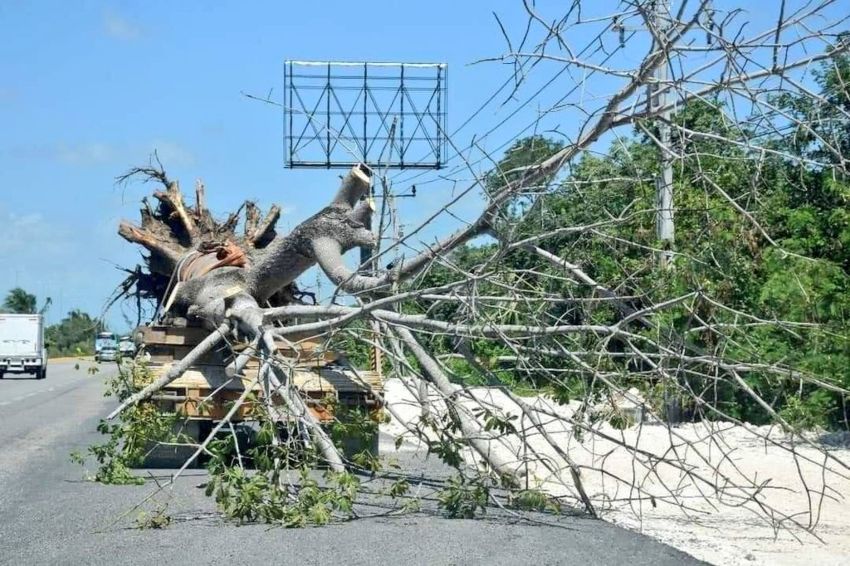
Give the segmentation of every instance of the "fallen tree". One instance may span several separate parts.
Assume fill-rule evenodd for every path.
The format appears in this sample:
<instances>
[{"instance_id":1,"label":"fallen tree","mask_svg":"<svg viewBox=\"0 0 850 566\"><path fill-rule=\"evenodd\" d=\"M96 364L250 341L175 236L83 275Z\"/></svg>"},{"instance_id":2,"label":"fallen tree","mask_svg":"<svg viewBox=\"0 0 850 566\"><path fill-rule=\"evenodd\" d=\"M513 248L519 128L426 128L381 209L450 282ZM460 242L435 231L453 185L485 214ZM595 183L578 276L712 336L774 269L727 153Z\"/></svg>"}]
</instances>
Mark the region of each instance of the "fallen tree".
<instances>
[{"instance_id":1,"label":"fallen tree","mask_svg":"<svg viewBox=\"0 0 850 566\"><path fill-rule=\"evenodd\" d=\"M166 374L125 399L110 418L154 395L218 343L240 340L255 344L264 386L279 392L285 402L282 409L303 428L326 465L340 473L350 464L309 412L288 377L274 339L305 331L352 335L382 352L393 374L406 380L422 407L422 418L410 431L448 462L468 472L480 464L486 475L513 489L548 489L595 515L610 496L587 489L583 477L596 473L629 491L630 501L664 502L687 510L694 496L728 505L750 507L774 525L812 527L827 487L804 488L809 499L808 521L769 502L760 476L737 468L729 456L735 448L722 445L710 431L707 444L677 433L667 409L686 405L698 420L744 423L713 398L722 386L751 401L795 439L790 446L755 428L752 436L788 451L789 457L818 466L825 476L847 480L849 466L820 447L747 380L750 374L847 395L842 382L778 362L747 358L739 342L752 339L747 328L767 326L795 333L804 323L766 317L718 302L695 276L659 289L629 285L646 268L660 281L671 272L654 265L657 257L671 257L670 242L645 241L637 229L627 239L618 231L636 218L653 219L660 206L637 209L632 202L584 224L548 227L542 210L570 180L563 172L619 127L634 126L666 155L679 161L678 183L706 180L707 210L723 206L757 235L761 249L769 247L790 258L800 255L777 244L737 195L732 198L716 180L727 179L727 164L745 162L760 168L767 155L796 163L814 160L770 143L769 134L790 124L822 140L828 155L832 144L804 120L780 109L770 95L773 78L808 101L822 103L824 98L788 78L793 70L835 58L848 49L845 40L825 28L777 43L779 37L820 17L823 5L781 14L776 26L739 41L728 36L730 26L708 25L706 2L686 3L663 24L643 2L607 18L608 23L636 20L647 28L645 53L636 69L617 70L590 55L583 59L567 46L567 29L585 23L573 8L554 25L526 5L530 25L540 26L544 37L534 51L513 50L502 58L520 70L544 62L595 72L620 81L569 140L533 161L480 174L434 215L444 213L461 197L485 187L480 213L459 229L375 274L349 268L343 256L355 247L374 246L377 240L366 219L373 213L368 196L374 172L362 164L348 171L329 204L286 234L276 233L277 206L263 216L251 202L219 224L205 207L204 186L198 183L194 206L187 205L177 182L169 178L161 164L131 170L118 180L138 178L158 183L156 210L145 201L140 224L121 223L120 236L147 249L146 271L136 271L124 287L159 302L166 317L204 325L211 335ZM533 405L507 390L504 404L491 404L465 384L471 375L501 387L499 359L515 362L515 373L561 383L577 375L584 398L569 412ZM624 276L622 281L603 280L605 269L579 264L545 246L565 239L576 248L584 237L608 245ZM352 305L304 304L295 280L316 265L341 293L352 297ZM626 451L638 471L628 478L606 470L605 455L581 456L593 439ZM674 119L671 106L652 105L643 92L668 91L679 106L707 105L710 111L694 124ZM638 434L621 432L650 422L667 423L671 447L658 453L643 447ZM707 33L713 43L699 50L706 62L671 70L671 63L692 52L694 32ZM491 241L474 264L456 262L454 256L482 235ZM726 108L745 100L765 114L739 125ZM815 163L845 175L846 159ZM658 135L659 125L678 126L676 141ZM773 63L750 71L746 62L766 56ZM479 352L494 343L499 355L494 363ZM643 486L648 476L661 478L661 492ZM646 262L638 264L621 250L639 250ZM439 268L450 274L447 281L428 280ZM552 55L545 47L551 43L563 47L564 55ZM809 41L822 49L795 55ZM688 459L694 454L709 470L699 469ZM822 461L797 449L798 445L822 455ZM723 69L719 79L704 79L713 69ZM724 154L712 143L741 150ZM205 451L218 428L197 448ZM639 417L625 414L624 407L638 408ZM587 182L623 182L612 177ZM517 71L517 89L526 77ZM691 179L683 176L697 162ZM476 171L468 157L464 169ZM711 335L698 342L691 335Z\"/></svg>"}]
</instances>

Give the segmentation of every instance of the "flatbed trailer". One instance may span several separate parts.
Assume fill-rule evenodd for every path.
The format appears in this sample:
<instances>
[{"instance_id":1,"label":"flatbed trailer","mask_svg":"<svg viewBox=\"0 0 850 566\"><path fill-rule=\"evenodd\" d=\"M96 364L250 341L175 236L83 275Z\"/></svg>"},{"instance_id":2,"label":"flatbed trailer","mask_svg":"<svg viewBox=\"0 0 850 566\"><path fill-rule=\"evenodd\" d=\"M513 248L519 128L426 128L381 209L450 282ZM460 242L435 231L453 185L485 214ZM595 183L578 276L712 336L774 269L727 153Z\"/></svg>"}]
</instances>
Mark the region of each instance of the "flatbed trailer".
<instances>
[{"instance_id":1,"label":"flatbed trailer","mask_svg":"<svg viewBox=\"0 0 850 566\"><path fill-rule=\"evenodd\" d=\"M328 425L348 409L358 409L378 421L382 416L383 385L379 370L357 370L344 361L343 357L325 348L326 338L321 335L288 336L288 343L277 343L279 351L292 365L291 378L307 407L321 424ZM200 441L227 413L247 387L253 389L257 399L265 402L263 388L258 381L259 364L257 360L250 361L240 377L230 377L226 369L233 360L233 352L248 346L244 344L215 349L202 357L181 376L162 389L150 399L162 413L179 415L187 420L182 430ZM156 379L188 354L209 332L199 327L143 326L136 330L134 338L149 369L151 378ZM352 454L365 449L377 456L378 438L376 433L366 447L360 442L344 442L344 453ZM230 420L235 424L256 421L250 405L243 405ZM282 399L272 394L272 405L282 406Z\"/></svg>"}]
</instances>

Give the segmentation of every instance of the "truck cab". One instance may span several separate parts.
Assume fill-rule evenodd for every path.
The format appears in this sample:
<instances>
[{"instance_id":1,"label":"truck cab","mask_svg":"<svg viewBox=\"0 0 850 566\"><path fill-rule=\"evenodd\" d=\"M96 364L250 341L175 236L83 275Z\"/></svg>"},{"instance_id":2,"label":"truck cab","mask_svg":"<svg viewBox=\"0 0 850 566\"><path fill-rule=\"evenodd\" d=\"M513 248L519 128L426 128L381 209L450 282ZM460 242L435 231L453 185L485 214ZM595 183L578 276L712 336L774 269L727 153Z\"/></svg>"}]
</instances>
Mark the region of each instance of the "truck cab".
<instances>
[{"instance_id":1,"label":"truck cab","mask_svg":"<svg viewBox=\"0 0 850 566\"><path fill-rule=\"evenodd\" d=\"M116 335L111 332L101 332L96 335L95 342L95 353L94 358L96 362L109 361L116 361L118 356L118 340Z\"/></svg>"},{"instance_id":2,"label":"truck cab","mask_svg":"<svg viewBox=\"0 0 850 566\"><path fill-rule=\"evenodd\" d=\"M43 316L39 314L0 314L0 378L7 373L28 373L33 375L38 379L46 378L47 354L45 346Z\"/></svg>"}]
</instances>

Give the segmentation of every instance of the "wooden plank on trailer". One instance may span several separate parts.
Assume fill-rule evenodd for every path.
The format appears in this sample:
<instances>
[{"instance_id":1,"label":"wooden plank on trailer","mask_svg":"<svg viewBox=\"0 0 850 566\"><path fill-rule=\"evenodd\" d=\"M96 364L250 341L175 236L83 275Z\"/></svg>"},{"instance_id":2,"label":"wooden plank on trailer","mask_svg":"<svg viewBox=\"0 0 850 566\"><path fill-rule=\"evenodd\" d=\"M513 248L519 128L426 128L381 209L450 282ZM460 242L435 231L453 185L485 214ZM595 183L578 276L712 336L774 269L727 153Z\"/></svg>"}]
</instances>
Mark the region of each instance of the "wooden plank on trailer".
<instances>
[{"instance_id":1,"label":"wooden plank on trailer","mask_svg":"<svg viewBox=\"0 0 850 566\"><path fill-rule=\"evenodd\" d=\"M338 355L334 352L325 352L320 354L302 353L294 353L290 351L281 351L280 354L290 363L296 366L305 368L316 367L321 367L338 361ZM245 367L252 368L258 368L260 364L260 359L250 359Z\"/></svg>"},{"instance_id":2,"label":"wooden plank on trailer","mask_svg":"<svg viewBox=\"0 0 850 566\"><path fill-rule=\"evenodd\" d=\"M146 347L146 351L149 356L148 362L151 364L162 364L183 359L191 350L192 346L153 344ZM226 364L226 362L231 356L228 351L214 350L205 354L199 358L198 363L211 365L216 364Z\"/></svg>"},{"instance_id":3,"label":"wooden plank on trailer","mask_svg":"<svg viewBox=\"0 0 850 566\"><path fill-rule=\"evenodd\" d=\"M314 393L335 395L337 391L333 384L315 372L305 371L294 371L292 378L293 385L305 393Z\"/></svg>"},{"instance_id":4,"label":"wooden plank on trailer","mask_svg":"<svg viewBox=\"0 0 850 566\"><path fill-rule=\"evenodd\" d=\"M382 391L383 385L380 376L377 372L369 371L359 371L355 372L350 369L338 367L323 367L318 370L319 374L336 388L339 392L367 392L370 390Z\"/></svg>"},{"instance_id":5,"label":"wooden plank on trailer","mask_svg":"<svg viewBox=\"0 0 850 566\"><path fill-rule=\"evenodd\" d=\"M243 390L246 386L250 386L254 389L260 389L256 382L257 371L244 371L242 379L228 377L223 366L219 365L198 365L190 368L180 377L169 384L165 389L189 388L193 387L215 389L221 387L227 390ZM159 376L168 371L172 364L168 363L156 368L155 375Z\"/></svg>"},{"instance_id":6,"label":"wooden plank on trailer","mask_svg":"<svg viewBox=\"0 0 850 566\"><path fill-rule=\"evenodd\" d=\"M209 331L205 329L197 327L144 326L137 328L137 337L141 338L142 342L148 345L155 344L188 345L196 345L208 335Z\"/></svg>"}]
</instances>

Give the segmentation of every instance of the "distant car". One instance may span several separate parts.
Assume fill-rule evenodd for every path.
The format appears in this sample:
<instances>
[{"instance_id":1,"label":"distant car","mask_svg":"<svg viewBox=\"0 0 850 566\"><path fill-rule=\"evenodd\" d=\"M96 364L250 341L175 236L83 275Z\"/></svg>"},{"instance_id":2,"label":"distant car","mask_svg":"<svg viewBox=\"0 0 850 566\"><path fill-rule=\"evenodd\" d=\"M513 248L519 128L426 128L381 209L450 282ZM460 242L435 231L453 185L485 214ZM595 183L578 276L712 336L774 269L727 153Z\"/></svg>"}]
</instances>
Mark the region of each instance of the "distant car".
<instances>
[{"instance_id":1,"label":"distant car","mask_svg":"<svg viewBox=\"0 0 850 566\"><path fill-rule=\"evenodd\" d=\"M102 349L97 353L95 355L95 362L112 361L116 361L118 357L118 350L113 346L107 346Z\"/></svg>"},{"instance_id":2,"label":"distant car","mask_svg":"<svg viewBox=\"0 0 850 566\"><path fill-rule=\"evenodd\" d=\"M99 332L95 338L95 361L114 361L118 358L116 353L118 345L118 339L117 335L111 332ZM104 354L105 349L114 351L111 353Z\"/></svg>"},{"instance_id":3,"label":"distant car","mask_svg":"<svg viewBox=\"0 0 850 566\"><path fill-rule=\"evenodd\" d=\"M136 344L128 337L122 337L118 345L118 352L122 358L133 358L136 353Z\"/></svg>"}]
</instances>

